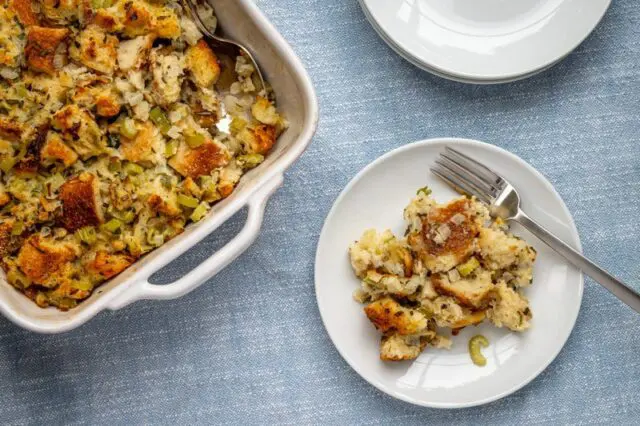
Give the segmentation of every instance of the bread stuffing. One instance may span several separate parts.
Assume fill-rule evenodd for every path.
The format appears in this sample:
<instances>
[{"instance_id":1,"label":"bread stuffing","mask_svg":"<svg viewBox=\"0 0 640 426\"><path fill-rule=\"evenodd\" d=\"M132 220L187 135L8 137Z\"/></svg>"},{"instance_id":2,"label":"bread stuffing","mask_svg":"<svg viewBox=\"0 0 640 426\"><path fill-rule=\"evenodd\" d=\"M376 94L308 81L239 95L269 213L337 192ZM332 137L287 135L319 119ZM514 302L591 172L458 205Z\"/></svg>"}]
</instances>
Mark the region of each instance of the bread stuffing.
<instances>
[{"instance_id":1,"label":"bread stuffing","mask_svg":"<svg viewBox=\"0 0 640 426\"><path fill-rule=\"evenodd\" d=\"M453 343L445 330L450 329L455 336L460 329L487 321L497 327L504 327L512 331L521 332L529 328L532 312L523 290L532 283L536 251L524 241L513 235L502 220L492 218L486 206L473 198L461 197L440 205L431 197L429 188L421 188L403 212L408 228L403 238L396 236L389 230L381 232L371 229L364 232L361 238L349 247L350 263L361 284L354 294L356 301L365 304L364 313L376 329L381 332L380 359L387 361L415 360L426 347L447 348Z\"/></svg>"},{"instance_id":2,"label":"bread stuffing","mask_svg":"<svg viewBox=\"0 0 640 426\"><path fill-rule=\"evenodd\" d=\"M126 270L140 258L183 232L186 226L207 216L213 204L230 196L244 173L262 163L288 125L276 107L272 91L254 85L255 68L245 57L230 58L207 43L179 0L41 0L0 0L0 243L1 263L8 282L43 308L51 306L67 311L91 295L98 286ZM213 10L202 1L200 12L212 30L218 24ZM506 323L512 320L498 309L492 315Z\"/></svg>"}]
</instances>

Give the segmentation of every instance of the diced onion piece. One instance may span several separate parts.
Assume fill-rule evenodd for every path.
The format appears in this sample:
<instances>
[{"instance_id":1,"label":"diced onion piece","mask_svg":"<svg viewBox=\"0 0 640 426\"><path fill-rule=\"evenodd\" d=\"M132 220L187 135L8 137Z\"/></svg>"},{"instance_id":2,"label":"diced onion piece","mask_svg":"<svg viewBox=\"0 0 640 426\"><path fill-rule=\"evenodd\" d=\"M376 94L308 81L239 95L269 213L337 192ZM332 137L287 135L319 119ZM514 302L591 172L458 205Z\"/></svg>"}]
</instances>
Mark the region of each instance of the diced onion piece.
<instances>
[{"instance_id":1,"label":"diced onion piece","mask_svg":"<svg viewBox=\"0 0 640 426\"><path fill-rule=\"evenodd\" d=\"M457 269L452 269L447 273L450 282L455 282L461 279L461 275Z\"/></svg>"},{"instance_id":2,"label":"diced onion piece","mask_svg":"<svg viewBox=\"0 0 640 426\"><path fill-rule=\"evenodd\" d=\"M437 232L442 238L445 242L451 235L451 229L447 224L443 224L438 227Z\"/></svg>"},{"instance_id":3,"label":"diced onion piece","mask_svg":"<svg viewBox=\"0 0 640 426\"><path fill-rule=\"evenodd\" d=\"M465 215L464 215L460 213L457 213L450 219L453 224L457 225L461 225L466 219Z\"/></svg>"}]
</instances>

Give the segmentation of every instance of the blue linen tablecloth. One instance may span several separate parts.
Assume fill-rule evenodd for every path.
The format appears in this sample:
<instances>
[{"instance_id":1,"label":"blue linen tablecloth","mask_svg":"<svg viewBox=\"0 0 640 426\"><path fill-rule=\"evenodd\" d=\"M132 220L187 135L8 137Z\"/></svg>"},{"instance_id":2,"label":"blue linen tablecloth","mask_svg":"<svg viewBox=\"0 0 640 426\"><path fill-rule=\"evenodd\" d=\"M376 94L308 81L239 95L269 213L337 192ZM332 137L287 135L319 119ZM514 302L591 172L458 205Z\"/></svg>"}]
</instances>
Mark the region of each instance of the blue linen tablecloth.
<instances>
[{"instance_id":1,"label":"blue linen tablecloth","mask_svg":"<svg viewBox=\"0 0 640 426\"><path fill-rule=\"evenodd\" d=\"M232 265L196 291L174 302L140 302L118 312L105 312L85 326L67 334L52 336L35 335L0 319L0 418L3 423L28 424L234 423L239 424L356 424L601 423L638 424L640 415L640 317L587 278L582 309L575 330L557 360L531 384L505 399L479 408L446 411L416 407L388 397L367 384L339 356L322 326L314 295L313 267L316 244L323 220L339 192L357 171L381 154L412 141L439 136L459 136L484 140L516 153L546 175L561 194L576 219L586 254L640 290L640 121L640 10L634 0L615 1L598 29L576 51L553 69L526 81L493 87L479 87L448 82L420 71L394 54L378 37L363 16L355 0L259 0L259 4L301 56L315 83L322 108L319 131L306 153L286 175L285 185L269 203L262 233L254 245ZM179 277L239 231L245 216L240 214L162 274L163 282Z\"/></svg>"}]
</instances>

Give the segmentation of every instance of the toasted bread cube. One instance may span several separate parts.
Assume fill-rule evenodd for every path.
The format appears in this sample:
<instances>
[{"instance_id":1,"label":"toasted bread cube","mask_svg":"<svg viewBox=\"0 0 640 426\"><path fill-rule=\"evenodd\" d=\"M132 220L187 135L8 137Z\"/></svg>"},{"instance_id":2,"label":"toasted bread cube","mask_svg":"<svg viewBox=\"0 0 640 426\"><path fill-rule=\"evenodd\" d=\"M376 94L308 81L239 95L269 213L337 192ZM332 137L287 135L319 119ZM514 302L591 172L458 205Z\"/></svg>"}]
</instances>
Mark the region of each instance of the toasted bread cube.
<instances>
[{"instance_id":1,"label":"toasted bread cube","mask_svg":"<svg viewBox=\"0 0 640 426\"><path fill-rule=\"evenodd\" d=\"M84 173L79 176L66 181L60 188L60 193L59 197L63 204L63 213L61 219L61 223L67 230L72 232L86 226L96 226L104 222L102 203L99 191L99 180L93 175L89 173Z\"/></svg>"},{"instance_id":2,"label":"toasted bread cube","mask_svg":"<svg viewBox=\"0 0 640 426\"><path fill-rule=\"evenodd\" d=\"M369 319L380 332L387 332L393 330L402 335L406 335L415 334L426 329L428 324L427 318L421 313L415 310L404 307L390 297L387 297L368 304L364 309L365 313Z\"/></svg>"},{"instance_id":3,"label":"toasted bread cube","mask_svg":"<svg viewBox=\"0 0 640 426\"><path fill-rule=\"evenodd\" d=\"M268 100L262 96L258 96L255 102L252 106L251 109L253 117L260 122L267 125L276 126L282 121L274 105Z\"/></svg>"},{"instance_id":4,"label":"toasted bread cube","mask_svg":"<svg viewBox=\"0 0 640 426\"><path fill-rule=\"evenodd\" d=\"M56 69L54 62L54 58L59 47L69 35L69 30L64 28L47 28L33 25L29 29L25 51L25 56L27 64L32 70L46 73L51 75L56 73Z\"/></svg>"},{"instance_id":5,"label":"toasted bread cube","mask_svg":"<svg viewBox=\"0 0 640 426\"><path fill-rule=\"evenodd\" d=\"M0 137L5 138L6 140L15 142L20 140L24 131L24 126L17 122L8 119L0 118Z\"/></svg>"},{"instance_id":6,"label":"toasted bread cube","mask_svg":"<svg viewBox=\"0 0 640 426\"><path fill-rule=\"evenodd\" d=\"M101 136L101 132L97 124L90 114L85 110L80 108L76 105L71 104L64 107L53 115L53 126L60 131L63 137L69 146L85 160L93 156L99 155L105 152L106 144Z\"/></svg>"},{"instance_id":7,"label":"toasted bread cube","mask_svg":"<svg viewBox=\"0 0 640 426\"><path fill-rule=\"evenodd\" d=\"M507 283L520 287L527 286L532 282L533 269L533 265L536 258L536 251L523 240L519 238L507 234L500 229L490 228L481 228L478 238L478 244L483 261L491 269L496 270L501 269L508 270L508 276L511 276Z\"/></svg>"},{"instance_id":8,"label":"toasted bread cube","mask_svg":"<svg viewBox=\"0 0 640 426\"><path fill-rule=\"evenodd\" d=\"M129 139L121 135L121 141L120 150L126 160L138 163L158 164L161 160L161 154L164 149L164 142L157 128L149 122L141 124L136 124L137 133L133 139Z\"/></svg>"},{"instance_id":9,"label":"toasted bread cube","mask_svg":"<svg viewBox=\"0 0 640 426\"><path fill-rule=\"evenodd\" d=\"M15 238L12 234L12 232L14 221L10 219L0 223L0 258L3 258L12 252L15 248Z\"/></svg>"},{"instance_id":10,"label":"toasted bread cube","mask_svg":"<svg viewBox=\"0 0 640 426\"><path fill-rule=\"evenodd\" d=\"M96 115L103 117L114 117L119 114L121 107L118 96L114 92L110 90L106 90L96 95Z\"/></svg>"},{"instance_id":11,"label":"toasted bread cube","mask_svg":"<svg viewBox=\"0 0 640 426\"><path fill-rule=\"evenodd\" d=\"M496 327L506 327L513 331L523 331L530 327L529 322L532 316L528 300L520 293L507 286L504 281L499 281L496 287L498 296L491 308L487 312L487 317Z\"/></svg>"},{"instance_id":12,"label":"toasted bread cube","mask_svg":"<svg viewBox=\"0 0 640 426\"><path fill-rule=\"evenodd\" d=\"M111 8L106 9L102 8L95 11L92 18L91 23L98 26L104 30L110 33L114 33L119 32L123 30L123 25L120 18L118 11Z\"/></svg>"},{"instance_id":13,"label":"toasted bread cube","mask_svg":"<svg viewBox=\"0 0 640 426\"><path fill-rule=\"evenodd\" d=\"M480 310L482 311L474 311L466 313L464 316L452 324L452 328L456 329L460 329L469 326L478 324L482 322L486 317L486 311Z\"/></svg>"},{"instance_id":14,"label":"toasted bread cube","mask_svg":"<svg viewBox=\"0 0 640 426\"><path fill-rule=\"evenodd\" d=\"M470 256L475 248L474 240L478 232L479 225L476 220L472 201L466 198L459 198L441 206L432 207L422 223L422 229L409 235L407 239L413 251L417 252L420 258L428 269L432 272L444 272L450 270ZM457 215L464 218L463 222L457 223L451 219Z\"/></svg>"},{"instance_id":15,"label":"toasted bread cube","mask_svg":"<svg viewBox=\"0 0 640 426\"><path fill-rule=\"evenodd\" d=\"M1 182L0 184L0 207L2 207L9 203L11 200L11 196L7 193L5 188L3 184Z\"/></svg>"},{"instance_id":16,"label":"toasted bread cube","mask_svg":"<svg viewBox=\"0 0 640 426\"><path fill-rule=\"evenodd\" d=\"M114 277L130 266L135 260L135 259L130 256L123 254L111 254L103 250L99 250L96 254L94 259L88 266L89 271L93 272L101 276L102 278L107 279Z\"/></svg>"},{"instance_id":17,"label":"toasted bread cube","mask_svg":"<svg viewBox=\"0 0 640 426\"><path fill-rule=\"evenodd\" d=\"M152 210L158 213L163 214L169 217L176 217L181 215L182 211L178 203L176 191L172 190L174 188L167 188L163 182L163 177L157 177L149 186L147 203Z\"/></svg>"},{"instance_id":18,"label":"toasted bread cube","mask_svg":"<svg viewBox=\"0 0 640 426\"><path fill-rule=\"evenodd\" d=\"M38 25L39 21L37 15L34 10L33 5L31 0L10 0L10 9L15 12L21 24L26 27L34 25Z\"/></svg>"},{"instance_id":19,"label":"toasted bread cube","mask_svg":"<svg viewBox=\"0 0 640 426\"><path fill-rule=\"evenodd\" d=\"M123 71L128 71L133 69L137 69L147 62L149 53L155 38L155 34L149 34L147 35L139 36L130 40L121 41L118 48L117 59L119 68Z\"/></svg>"},{"instance_id":20,"label":"toasted bread cube","mask_svg":"<svg viewBox=\"0 0 640 426\"><path fill-rule=\"evenodd\" d=\"M35 234L25 241L21 248L17 258L17 262L19 267L26 276L34 282L47 287L51 287L57 284L56 277L56 273L61 270L64 265L77 257L77 249L72 246L68 243L45 239L38 234Z\"/></svg>"},{"instance_id":21,"label":"toasted bread cube","mask_svg":"<svg viewBox=\"0 0 640 426\"><path fill-rule=\"evenodd\" d=\"M156 103L162 106L167 106L178 101L180 97L182 83L184 76L184 59L174 54L163 54L154 48L150 55L150 69L152 73L152 96Z\"/></svg>"},{"instance_id":22,"label":"toasted bread cube","mask_svg":"<svg viewBox=\"0 0 640 426\"><path fill-rule=\"evenodd\" d=\"M416 359L426 346L428 341L428 338L411 335L401 335L397 333L383 335L381 339L380 352L380 359L384 361L399 361Z\"/></svg>"},{"instance_id":23,"label":"toasted bread cube","mask_svg":"<svg viewBox=\"0 0 640 426\"><path fill-rule=\"evenodd\" d=\"M432 282L437 291L453 297L463 305L472 308L483 308L490 302L495 293L495 287L492 280L490 271L478 268L472 276L457 279L453 283L446 274L437 274L432 277Z\"/></svg>"},{"instance_id":24,"label":"toasted bread cube","mask_svg":"<svg viewBox=\"0 0 640 426\"><path fill-rule=\"evenodd\" d=\"M217 81L220 75L220 68L217 57L206 41L201 39L197 44L188 48L186 54L186 65L192 75L193 79L198 86L206 88L211 88Z\"/></svg>"},{"instance_id":25,"label":"toasted bread cube","mask_svg":"<svg viewBox=\"0 0 640 426\"><path fill-rule=\"evenodd\" d=\"M265 154L268 153L276 142L277 132L275 127L270 125L258 125L256 126L248 126L238 133L237 138L245 144L248 152L253 153Z\"/></svg>"},{"instance_id":26,"label":"toasted bread cube","mask_svg":"<svg viewBox=\"0 0 640 426\"><path fill-rule=\"evenodd\" d=\"M108 75L112 75L116 67L118 44L118 38L108 34L99 27L95 25L91 25L83 30L70 49L70 54L72 58L89 68Z\"/></svg>"},{"instance_id":27,"label":"toasted bread cube","mask_svg":"<svg viewBox=\"0 0 640 426\"><path fill-rule=\"evenodd\" d=\"M84 16L90 16L91 10L89 0L41 0L40 3L42 12L48 20L62 24L63 23L70 23L75 21Z\"/></svg>"},{"instance_id":28,"label":"toasted bread cube","mask_svg":"<svg viewBox=\"0 0 640 426\"><path fill-rule=\"evenodd\" d=\"M229 154L227 148L220 144L212 141L206 141L205 143L194 149L189 148L185 143L181 143L177 153L168 162L169 165L184 177L190 177L194 179L204 175L209 175L214 169L222 167L229 163Z\"/></svg>"},{"instance_id":29,"label":"toasted bread cube","mask_svg":"<svg viewBox=\"0 0 640 426\"><path fill-rule=\"evenodd\" d=\"M46 164L55 161L61 161L67 168L78 160L78 155L67 145L63 141L59 134L52 132L48 132L45 142L41 149L40 154L41 161Z\"/></svg>"},{"instance_id":30,"label":"toasted bread cube","mask_svg":"<svg viewBox=\"0 0 640 426\"><path fill-rule=\"evenodd\" d=\"M122 21L123 31L126 36L131 37L153 33L162 38L168 38L173 39L179 37L181 33L178 17L174 11L166 7L151 5L145 2L137 0L128 0L120 3L122 11L124 15Z\"/></svg>"}]
</instances>

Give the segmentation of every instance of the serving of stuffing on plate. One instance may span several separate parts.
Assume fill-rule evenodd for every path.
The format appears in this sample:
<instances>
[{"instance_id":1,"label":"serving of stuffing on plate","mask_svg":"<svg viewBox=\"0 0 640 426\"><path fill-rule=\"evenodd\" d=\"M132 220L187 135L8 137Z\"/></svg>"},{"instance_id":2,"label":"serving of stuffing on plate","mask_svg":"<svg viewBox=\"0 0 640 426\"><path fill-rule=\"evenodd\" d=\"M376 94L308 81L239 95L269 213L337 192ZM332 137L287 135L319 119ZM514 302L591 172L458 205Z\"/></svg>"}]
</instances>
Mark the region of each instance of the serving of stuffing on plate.
<instances>
[{"instance_id":1,"label":"serving of stuffing on plate","mask_svg":"<svg viewBox=\"0 0 640 426\"><path fill-rule=\"evenodd\" d=\"M509 233L507 225L501 220L492 218L486 205L473 198L462 197L440 205L431 197L429 188L422 188L403 211L407 229L404 237L399 238L390 231L367 230L349 249L351 265L362 285L353 293L356 300L365 304L364 313L381 333L380 358L386 361L414 360L427 347L450 348L452 341L442 330L451 329L455 335L462 328L488 321L497 327L504 327L520 333L529 327L532 314L529 303L521 290L531 284L533 267L536 256L535 250L521 239Z\"/></svg>"},{"instance_id":2,"label":"serving of stuffing on plate","mask_svg":"<svg viewBox=\"0 0 640 426\"><path fill-rule=\"evenodd\" d=\"M276 109L270 92L254 85L254 68L244 56L224 59L211 49L178 1L112 0L0 0L0 250L2 265L10 284L43 307L73 308L103 282L125 270L139 258L182 232L188 223L200 221L214 203L229 196L245 171L261 164L287 125ZM212 31L217 24L213 9L202 4L200 12Z\"/></svg>"}]
</instances>

